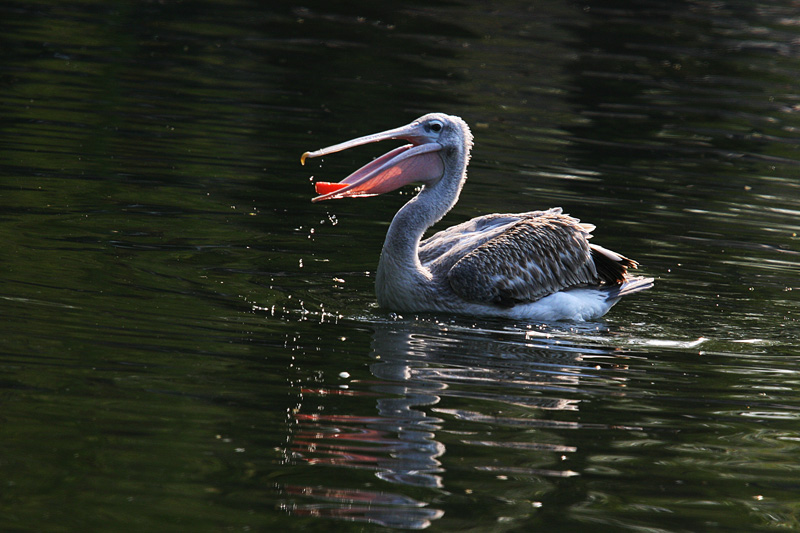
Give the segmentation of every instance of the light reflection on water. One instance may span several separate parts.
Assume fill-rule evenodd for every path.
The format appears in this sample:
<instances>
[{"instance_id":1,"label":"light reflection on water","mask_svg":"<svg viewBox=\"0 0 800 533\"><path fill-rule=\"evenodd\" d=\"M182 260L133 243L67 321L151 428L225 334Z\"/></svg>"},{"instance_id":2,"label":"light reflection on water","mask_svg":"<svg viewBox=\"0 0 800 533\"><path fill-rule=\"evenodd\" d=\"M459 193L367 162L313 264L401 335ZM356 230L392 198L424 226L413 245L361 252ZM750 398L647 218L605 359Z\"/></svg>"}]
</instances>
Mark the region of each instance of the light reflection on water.
<instances>
[{"instance_id":1,"label":"light reflection on water","mask_svg":"<svg viewBox=\"0 0 800 533\"><path fill-rule=\"evenodd\" d=\"M514 331L476 329L462 325L400 320L385 322L372 320L371 380L350 381L339 388L303 389L303 405L293 416L295 425L290 444L292 461L327 467L369 469L377 478L392 484L448 490L465 480L452 482L449 477L463 478L465 469L479 476L565 478L581 474L558 464L579 448L551 432L591 430L612 431L642 431L639 427L554 419L546 413L553 411L578 412L587 387L594 393L622 394L626 383L625 366L611 348L576 344L566 336L523 329ZM313 508L318 514L417 529L442 516L444 512L433 508L404 514L404 520L398 523L398 505L405 513L408 502L374 501L373 492L348 489L327 489L322 496L310 486L301 491L295 487L283 489L288 497L305 496L283 506L291 513L306 514ZM360 399L359 406L374 397L374 414L363 416L347 414L343 403L332 415L320 404L307 410L315 401L329 396ZM460 463L453 473L442 465L451 445L459 448ZM510 455L530 466L518 466L517 462L483 458L484 452L469 452L477 448ZM329 501L328 490L356 495L334 504ZM370 500L375 504L363 509L353 502ZM307 500L328 502L324 510ZM598 331L598 326L582 325L579 329ZM467 486L479 486L480 482L469 478ZM478 495L479 488L467 490Z\"/></svg>"},{"instance_id":2,"label":"light reflection on water","mask_svg":"<svg viewBox=\"0 0 800 533\"><path fill-rule=\"evenodd\" d=\"M746 481L753 460L782 462L795 433L788 426L752 434L743 431L749 420L793 422L797 419L800 407L780 400L799 375L781 356L768 358L718 347L746 346L761 353L775 344L758 339L683 339L649 338L599 323L542 327L417 317L412 319L363 318L372 331L369 377L303 391L303 401L293 416L294 428L289 443L292 464L304 464L321 469L366 470L385 483L382 502L374 491L329 483L325 489L348 494L347 498L332 499L317 485L281 489L284 509L291 514L336 517L410 529L423 528L443 519L449 529L460 520L430 502L397 500L404 486L437 490L453 501L485 501L506 483L525 483L527 494L537 494L528 511L516 510L520 521L531 511L552 504L561 480L584 477L583 488L604 499L633 488L625 481L616 490L607 479L628 480L635 470L646 468L658 479L672 469L705 468L720 473L704 480L719 489L729 475ZM575 520L604 522L596 503L573 507ZM647 497L656 503L626 508L631 517L652 507L675 508L668 495ZM792 474L771 470L769 486ZM736 375L740 385L715 380L714 376ZM612 411L596 410L614 397ZM688 356L678 365L672 359L683 352ZM375 505L361 506L358 502L372 499ZM694 420L696 427L688 428L683 420ZM655 468L646 458L653 454L656 462ZM634 450L654 450L643 456Z\"/></svg>"}]
</instances>

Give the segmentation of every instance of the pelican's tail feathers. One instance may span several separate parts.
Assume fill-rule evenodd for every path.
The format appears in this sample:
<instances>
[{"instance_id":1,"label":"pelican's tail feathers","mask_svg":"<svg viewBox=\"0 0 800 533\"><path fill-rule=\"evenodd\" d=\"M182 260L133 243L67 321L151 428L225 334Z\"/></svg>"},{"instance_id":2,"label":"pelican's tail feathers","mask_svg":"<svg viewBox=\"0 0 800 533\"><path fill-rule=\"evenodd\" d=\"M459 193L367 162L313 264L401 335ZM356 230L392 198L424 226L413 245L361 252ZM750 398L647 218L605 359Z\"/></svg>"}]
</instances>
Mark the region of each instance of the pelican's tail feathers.
<instances>
[{"instance_id":1,"label":"pelican's tail feathers","mask_svg":"<svg viewBox=\"0 0 800 533\"><path fill-rule=\"evenodd\" d=\"M622 284L608 289L607 292L607 300L616 300L625 296L628 296L653 287L654 283L654 278L644 277L639 276L627 278Z\"/></svg>"}]
</instances>

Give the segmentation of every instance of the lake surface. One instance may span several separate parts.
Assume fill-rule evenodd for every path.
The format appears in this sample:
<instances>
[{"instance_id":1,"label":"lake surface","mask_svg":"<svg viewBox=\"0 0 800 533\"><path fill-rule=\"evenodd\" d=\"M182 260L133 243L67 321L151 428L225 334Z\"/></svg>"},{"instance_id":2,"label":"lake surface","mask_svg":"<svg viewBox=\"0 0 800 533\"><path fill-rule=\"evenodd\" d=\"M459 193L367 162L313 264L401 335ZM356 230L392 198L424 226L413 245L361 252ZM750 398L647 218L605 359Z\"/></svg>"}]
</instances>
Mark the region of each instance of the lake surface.
<instances>
[{"instance_id":1,"label":"lake surface","mask_svg":"<svg viewBox=\"0 0 800 533\"><path fill-rule=\"evenodd\" d=\"M231 2L5 2L0 10L4 28L0 104L0 399L0 530L7 532L281 531L783 531L800 529L800 306L800 77L800 17L796 1L752 1L483 2ZM471 124L476 140L467 188L439 229L481 214L560 207L595 226L595 242L640 261L642 273L656 278L655 288L623 301L597 322L548 324L390 313L374 303L374 273L387 225L413 188L373 198L311 204L312 180L336 181L390 147L371 146L299 165L302 152L404 124L431 110L459 115Z\"/></svg>"}]
</instances>

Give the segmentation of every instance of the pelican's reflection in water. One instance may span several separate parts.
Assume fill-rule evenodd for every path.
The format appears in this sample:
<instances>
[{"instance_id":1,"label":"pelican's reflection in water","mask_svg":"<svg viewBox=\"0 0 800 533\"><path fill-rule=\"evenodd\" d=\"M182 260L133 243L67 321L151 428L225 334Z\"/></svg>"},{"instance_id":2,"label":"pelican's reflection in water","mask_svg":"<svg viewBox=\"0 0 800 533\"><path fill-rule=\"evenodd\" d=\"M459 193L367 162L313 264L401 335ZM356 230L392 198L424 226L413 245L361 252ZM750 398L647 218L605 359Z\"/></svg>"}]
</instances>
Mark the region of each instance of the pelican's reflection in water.
<instances>
[{"instance_id":1,"label":"pelican's reflection in water","mask_svg":"<svg viewBox=\"0 0 800 533\"><path fill-rule=\"evenodd\" d=\"M480 486L482 476L529 476L540 480L579 474L562 466L564 457L577 449L563 440L564 430L588 426L551 413L577 411L581 402L579 384L585 377L618 388L625 377L597 375L597 360L614 360L612 350L597 346L578 346L565 335L554 339L553 334L534 331L478 329L423 321L400 321L373 324L371 380L351 380L345 389L306 389L304 393L337 400L334 414L325 405L310 413L306 405L295 414L296 427L291 446L294 461L372 471L378 479L392 483L376 491L374 482L359 483L362 488L323 488L319 485L292 486L286 491L305 496L287 506L289 512L364 521L395 527L423 529L444 513L402 493L402 486L432 489L431 498L456 491L470 493L469 485ZM356 478L342 472L338 479L359 482ZM371 414L357 414L371 405ZM450 467L442 466L445 453ZM325 483L332 476L318 478Z\"/></svg>"}]
</instances>

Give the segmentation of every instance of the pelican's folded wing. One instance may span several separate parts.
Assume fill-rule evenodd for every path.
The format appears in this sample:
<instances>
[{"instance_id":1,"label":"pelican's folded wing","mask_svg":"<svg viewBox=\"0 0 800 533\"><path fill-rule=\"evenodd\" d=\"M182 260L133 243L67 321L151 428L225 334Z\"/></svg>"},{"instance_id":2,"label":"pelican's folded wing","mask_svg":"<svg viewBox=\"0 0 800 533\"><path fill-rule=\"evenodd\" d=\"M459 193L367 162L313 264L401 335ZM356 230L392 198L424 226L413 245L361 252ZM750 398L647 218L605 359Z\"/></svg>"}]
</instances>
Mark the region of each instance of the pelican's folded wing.
<instances>
[{"instance_id":1,"label":"pelican's folded wing","mask_svg":"<svg viewBox=\"0 0 800 533\"><path fill-rule=\"evenodd\" d=\"M588 241L594 228L556 210L552 210L526 217L462 257L450 268L447 277L453 291L466 301L489 303L506 307L537 300L558 291L575 287L622 283L628 267L634 267L637 263L603 248L590 245Z\"/></svg>"}]
</instances>

